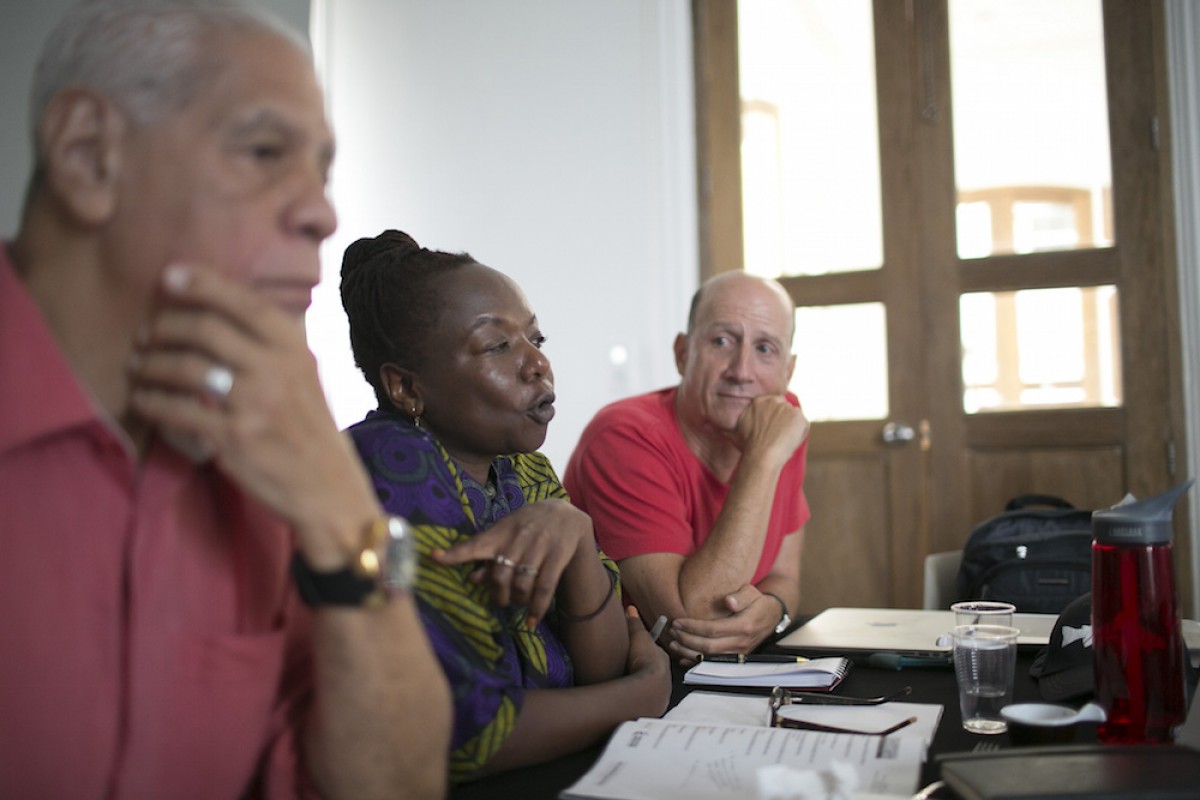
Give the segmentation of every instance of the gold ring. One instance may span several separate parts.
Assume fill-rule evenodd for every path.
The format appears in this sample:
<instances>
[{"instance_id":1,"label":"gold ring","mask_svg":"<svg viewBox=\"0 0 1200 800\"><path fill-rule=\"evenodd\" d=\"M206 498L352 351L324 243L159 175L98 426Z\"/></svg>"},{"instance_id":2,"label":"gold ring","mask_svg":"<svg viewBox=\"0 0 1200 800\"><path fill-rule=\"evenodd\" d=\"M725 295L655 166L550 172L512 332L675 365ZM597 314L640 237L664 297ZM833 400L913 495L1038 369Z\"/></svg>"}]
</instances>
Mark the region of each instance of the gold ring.
<instances>
[{"instance_id":1,"label":"gold ring","mask_svg":"<svg viewBox=\"0 0 1200 800\"><path fill-rule=\"evenodd\" d=\"M494 562L498 565L511 568L515 566L515 562L513 560L502 554L497 554L494 558Z\"/></svg>"}]
</instances>

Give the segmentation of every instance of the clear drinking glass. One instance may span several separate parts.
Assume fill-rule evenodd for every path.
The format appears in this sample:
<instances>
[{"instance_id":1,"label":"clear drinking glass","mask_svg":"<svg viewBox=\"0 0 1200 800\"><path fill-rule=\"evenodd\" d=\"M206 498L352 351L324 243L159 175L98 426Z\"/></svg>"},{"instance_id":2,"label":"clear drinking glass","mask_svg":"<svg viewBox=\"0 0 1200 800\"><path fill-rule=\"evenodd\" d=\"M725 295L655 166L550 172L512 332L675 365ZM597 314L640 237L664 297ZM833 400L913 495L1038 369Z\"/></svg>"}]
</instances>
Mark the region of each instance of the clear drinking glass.
<instances>
[{"instance_id":1,"label":"clear drinking glass","mask_svg":"<svg viewBox=\"0 0 1200 800\"><path fill-rule=\"evenodd\" d=\"M950 606L955 615L955 625L990 625L1011 626L1015 609L1014 605L1006 602L978 600L956 602Z\"/></svg>"},{"instance_id":2,"label":"clear drinking glass","mask_svg":"<svg viewBox=\"0 0 1200 800\"><path fill-rule=\"evenodd\" d=\"M960 625L953 629L953 653L963 726L969 732L983 734L999 734L1007 731L1007 724L1001 714L1001 709L1012 702L1014 672L1019 630L1010 626L986 625Z\"/></svg>"}]
</instances>

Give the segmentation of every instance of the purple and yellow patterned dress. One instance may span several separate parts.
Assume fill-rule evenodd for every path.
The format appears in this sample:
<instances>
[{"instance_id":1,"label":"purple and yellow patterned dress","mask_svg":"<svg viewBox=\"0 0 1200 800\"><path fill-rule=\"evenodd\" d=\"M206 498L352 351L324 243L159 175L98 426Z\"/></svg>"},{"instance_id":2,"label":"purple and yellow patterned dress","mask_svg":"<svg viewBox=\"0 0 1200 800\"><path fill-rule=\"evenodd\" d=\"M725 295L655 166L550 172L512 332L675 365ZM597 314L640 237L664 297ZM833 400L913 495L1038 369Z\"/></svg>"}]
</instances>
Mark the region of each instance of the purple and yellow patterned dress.
<instances>
[{"instance_id":1,"label":"purple and yellow patterned dress","mask_svg":"<svg viewBox=\"0 0 1200 800\"><path fill-rule=\"evenodd\" d=\"M513 729L526 690L573 686L572 660L558 636L554 609L532 630L524 628L525 607L498 608L491 601L487 587L467 580L476 565L442 566L427 557L433 549L445 549L462 542L523 505L549 498L569 499L547 458L540 453L504 455L493 460L488 486L481 486L461 471L435 438L398 415L375 411L348 430L368 470L380 500L387 511L405 517L414 526L420 559L414 593L426 632L450 684L455 709L449 774L454 782L466 780L492 757ZM616 575L617 565L601 553L602 563Z\"/></svg>"}]
</instances>

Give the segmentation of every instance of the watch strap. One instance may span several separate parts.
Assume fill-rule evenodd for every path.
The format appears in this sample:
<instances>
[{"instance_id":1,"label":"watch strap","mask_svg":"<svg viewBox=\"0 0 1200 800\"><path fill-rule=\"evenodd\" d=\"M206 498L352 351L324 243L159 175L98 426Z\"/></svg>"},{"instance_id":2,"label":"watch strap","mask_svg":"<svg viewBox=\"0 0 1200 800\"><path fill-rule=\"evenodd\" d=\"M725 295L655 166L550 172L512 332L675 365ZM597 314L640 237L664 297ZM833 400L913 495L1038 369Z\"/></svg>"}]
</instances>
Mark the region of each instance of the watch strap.
<instances>
[{"instance_id":1,"label":"watch strap","mask_svg":"<svg viewBox=\"0 0 1200 800\"><path fill-rule=\"evenodd\" d=\"M781 616L780 620L774 629L774 634L782 634L791 624L791 618L787 608L786 604L782 598L776 594L771 592L764 592L763 594L772 598L779 603L781 610Z\"/></svg>"},{"instance_id":2,"label":"watch strap","mask_svg":"<svg viewBox=\"0 0 1200 800\"><path fill-rule=\"evenodd\" d=\"M293 555L292 572L300 598L309 606L335 605L344 606L382 605L391 593L409 589L414 579L416 558L411 525L401 517L390 515L373 520L363 531L359 549L347 566L331 571L315 571L298 551Z\"/></svg>"},{"instance_id":3,"label":"watch strap","mask_svg":"<svg viewBox=\"0 0 1200 800\"><path fill-rule=\"evenodd\" d=\"M312 569L298 551L292 559L292 573L299 595L304 603L313 607L328 605L351 606L360 606L367 605L371 598L381 590L377 580L362 576L349 566L330 572L319 572Z\"/></svg>"}]
</instances>

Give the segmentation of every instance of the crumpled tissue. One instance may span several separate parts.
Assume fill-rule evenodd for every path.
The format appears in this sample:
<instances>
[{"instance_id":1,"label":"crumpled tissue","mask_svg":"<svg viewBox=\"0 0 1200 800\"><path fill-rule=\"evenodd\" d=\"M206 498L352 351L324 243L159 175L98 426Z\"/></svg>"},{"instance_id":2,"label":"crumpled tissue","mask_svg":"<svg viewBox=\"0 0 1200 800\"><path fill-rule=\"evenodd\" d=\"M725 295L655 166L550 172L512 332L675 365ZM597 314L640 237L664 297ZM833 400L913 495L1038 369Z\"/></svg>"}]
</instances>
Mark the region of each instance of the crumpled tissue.
<instances>
[{"instance_id":1,"label":"crumpled tissue","mask_svg":"<svg viewBox=\"0 0 1200 800\"><path fill-rule=\"evenodd\" d=\"M829 763L825 770L800 770L778 764L761 767L757 771L757 800L851 800L858 785L858 775L853 765L835 761Z\"/></svg>"}]
</instances>

